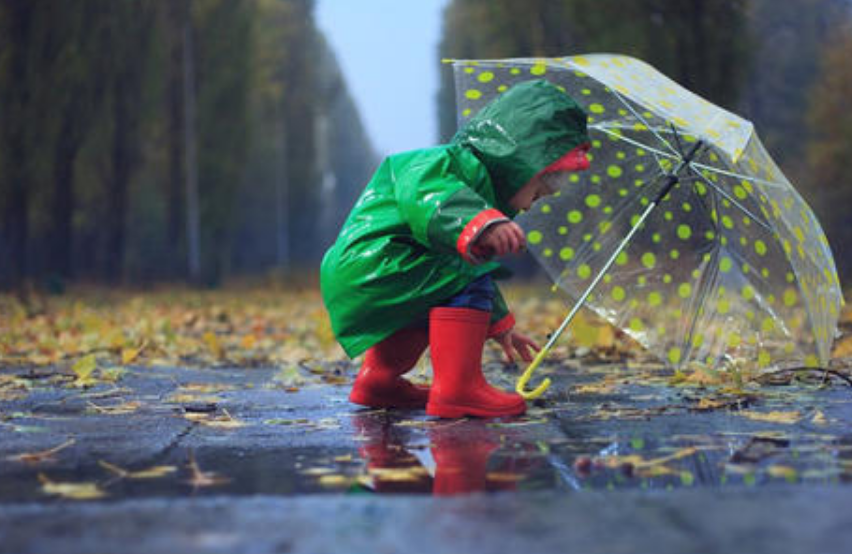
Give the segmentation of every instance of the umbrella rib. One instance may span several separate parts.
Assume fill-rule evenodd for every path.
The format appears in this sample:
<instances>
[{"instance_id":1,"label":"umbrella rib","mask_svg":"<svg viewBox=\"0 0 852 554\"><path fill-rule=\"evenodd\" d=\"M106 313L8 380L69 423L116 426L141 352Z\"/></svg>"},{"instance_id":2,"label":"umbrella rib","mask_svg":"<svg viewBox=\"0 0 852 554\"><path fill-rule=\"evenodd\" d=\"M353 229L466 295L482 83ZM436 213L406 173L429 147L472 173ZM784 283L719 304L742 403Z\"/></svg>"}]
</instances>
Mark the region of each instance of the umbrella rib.
<instances>
[{"instance_id":1,"label":"umbrella rib","mask_svg":"<svg viewBox=\"0 0 852 554\"><path fill-rule=\"evenodd\" d=\"M751 218L768 232L771 233L775 233L771 226L734 198L723 189L712 182L693 168L691 167L695 173L695 175L711 188L731 202L734 205Z\"/></svg>"},{"instance_id":2,"label":"umbrella rib","mask_svg":"<svg viewBox=\"0 0 852 554\"><path fill-rule=\"evenodd\" d=\"M618 93L615 89L611 89L613 94L631 113L645 125L648 130L656 136L658 140L664 144L676 157L679 157L677 151L673 148L671 144L664 139L662 137L647 120L638 113L622 95Z\"/></svg>"},{"instance_id":3,"label":"umbrella rib","mask_svg":"<svg viewBox=\"0 0 852 554\"><path fill-rule=\"evenodd\" d=\"M787 188L784 184L766 180L751 176L736 173L724 170L719 168L696 162L692 162L691 165L730 177L762 184L775 188Z\"/></svg>"},{"instance_id":4,"label":"umbrella rib","mask_svg":"<svg viewBox=\"0 0 852 554\"><path fill-rule=\"evenodd\" d=\"M594 129L599 130L611 136L617 137L617 139L622 140L632 145L646 149L650 152L666 158L675 159L679 159L679 156L668 153L633 139L626 137L622 134L616 133L608 129L611 128L627 128L619 125L603 124L598 125L592 125L591 128Z\"/></svg>"}]
</instances>

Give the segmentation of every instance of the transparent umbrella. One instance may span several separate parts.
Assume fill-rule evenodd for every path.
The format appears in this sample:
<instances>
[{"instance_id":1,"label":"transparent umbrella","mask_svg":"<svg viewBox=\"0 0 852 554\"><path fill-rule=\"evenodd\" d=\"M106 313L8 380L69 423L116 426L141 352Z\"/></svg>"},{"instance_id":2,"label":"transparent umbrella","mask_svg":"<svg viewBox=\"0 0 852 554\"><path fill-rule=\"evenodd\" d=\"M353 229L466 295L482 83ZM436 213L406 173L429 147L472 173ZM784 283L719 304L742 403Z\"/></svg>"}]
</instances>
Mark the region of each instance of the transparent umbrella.
<instances>
[{"instance_id":1,"label":"transparent umbrella","mask_svg":"<svg viewBox=\"0 0 852 554\"><path fill-rule=\"evenodd\" d=\"M540 395L549 384L547 380L530 393L525 390L526 383L582 304L588 307L674 367L705 366L724 368L816 367L827 364L843 297L828 242L814 214L766 152L751 123L691 93L640 60L620 55L595 54L562 58L453 61L460 124L514 83L541 77L563 88L589 113L592 169L562 177L556 195L540 200L517 220L526 231L530 250L557 285L573 299L573 308L519 381L517 390L529 399Z\"/></svg>"}]
</instances>

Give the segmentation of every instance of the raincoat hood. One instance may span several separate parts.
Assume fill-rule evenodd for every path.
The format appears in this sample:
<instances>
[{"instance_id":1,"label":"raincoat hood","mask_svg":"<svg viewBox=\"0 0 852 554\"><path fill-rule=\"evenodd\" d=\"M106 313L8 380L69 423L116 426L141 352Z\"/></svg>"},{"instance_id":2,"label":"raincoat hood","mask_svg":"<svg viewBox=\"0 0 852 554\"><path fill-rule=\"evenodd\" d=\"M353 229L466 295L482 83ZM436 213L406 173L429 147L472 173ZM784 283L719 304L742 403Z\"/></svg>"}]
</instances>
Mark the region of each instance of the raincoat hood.
<instances>
[{"instance_id":1,"label":"raincoat hood","mask_svg":"<svg viewBox=\"0 0 852 554\"><path fill-rule=\"evenodd\" d=\"M540 171L573 149L588 142L586 113L571 97L556 86L545 80L532 80L515 85L484 107L455 135L452 142L471 149L487 169L492 181L499 209L512 215L514 211L508 205L508 200Z\"/></svg>"}]
</instances>

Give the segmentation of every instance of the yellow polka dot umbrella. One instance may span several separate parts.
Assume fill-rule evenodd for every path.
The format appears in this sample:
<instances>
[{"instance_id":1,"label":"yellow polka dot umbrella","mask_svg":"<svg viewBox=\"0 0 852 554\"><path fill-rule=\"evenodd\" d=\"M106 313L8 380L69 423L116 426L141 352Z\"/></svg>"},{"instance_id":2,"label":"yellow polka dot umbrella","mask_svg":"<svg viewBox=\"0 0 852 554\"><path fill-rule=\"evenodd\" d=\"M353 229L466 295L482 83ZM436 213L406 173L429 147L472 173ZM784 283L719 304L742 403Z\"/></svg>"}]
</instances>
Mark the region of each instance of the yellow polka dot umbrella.
<instances>
[{"instance_id":1,"label":"yellow polka dot umbrella","mask_svg":"<svg viewBox=\"0 0 852 554\"><path fill-rule=\"evenodd\" d=\"M529 393L525 383L583 304L624 331L673 367L703 365L725 369L812 367L828 364L842 298L832 254L815 215L768 155L749 122L689 92L642 61L621 55L596 54L563 58L453 61L460 123L516 82L542 77L565 89L589 114L592 169L568 175L555 195L541 200L517 220L526 231L530 250L558 286L574 300L573 309L518 382L517 390L529 399L540 395L550 383L546 381Z\"/></svg>"}]
</instances>

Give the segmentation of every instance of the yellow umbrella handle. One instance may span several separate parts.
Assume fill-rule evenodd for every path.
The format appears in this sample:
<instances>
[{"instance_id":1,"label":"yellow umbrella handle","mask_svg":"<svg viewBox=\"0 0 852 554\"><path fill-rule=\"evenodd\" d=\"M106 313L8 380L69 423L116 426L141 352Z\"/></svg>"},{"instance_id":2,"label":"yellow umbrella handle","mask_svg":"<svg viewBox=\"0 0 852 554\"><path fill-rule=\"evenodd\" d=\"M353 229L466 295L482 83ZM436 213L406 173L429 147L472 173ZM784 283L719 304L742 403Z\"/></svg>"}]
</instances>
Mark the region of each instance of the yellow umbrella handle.
<instances>
[{"instance_id":1,"label":"yellow umbrella handle","mask_svg":"<svg viewBox=\"0 0 852 554\"><path fill-rule=\"evenodd\" d=\"M532 375L549 352L550 348L546 346L539 352L531 363L517 381L515 390L519 394L526 400L536 399L544 393L551 384L550 378L545 378L540 385L531 391L526 391L525 388Z\"/></svg>"}]
</instances>

